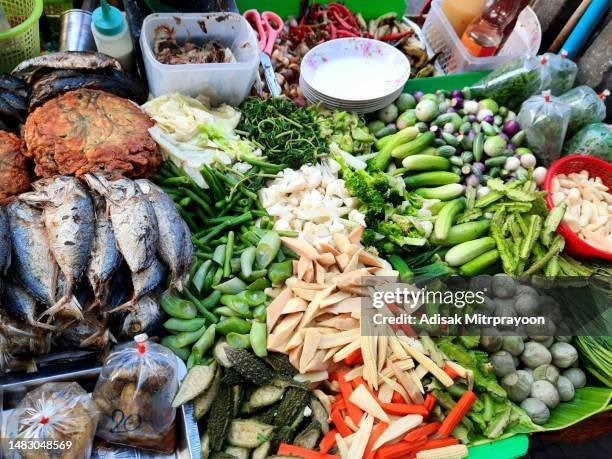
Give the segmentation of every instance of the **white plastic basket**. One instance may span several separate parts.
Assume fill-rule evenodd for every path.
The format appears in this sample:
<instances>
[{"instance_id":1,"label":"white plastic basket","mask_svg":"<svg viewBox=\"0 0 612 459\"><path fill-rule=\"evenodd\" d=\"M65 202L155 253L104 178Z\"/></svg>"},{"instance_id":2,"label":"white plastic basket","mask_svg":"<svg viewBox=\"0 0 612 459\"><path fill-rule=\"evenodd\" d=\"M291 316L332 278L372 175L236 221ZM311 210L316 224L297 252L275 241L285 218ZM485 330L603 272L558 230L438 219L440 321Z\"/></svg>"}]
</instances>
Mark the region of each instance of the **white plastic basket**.
<instances>
[{"instance_id":1,"label":"white plastic basket","mask_svg":"<svg viewBox=\"0 0 612 459\"><path fill-rule=\"evenodd\" d=\"M458 73L494 69L517 55L533 54L537 53L541 39L541 32L540 25L533 11L528 7L523 10L517 20L517 25L503 47L497 55L489 57L475 57L467 51L447 18L441 6L443 0L434 0L422 30L429 45L434 53L439 55L436 61L445 73Z\"/></svg>"},{"instance_id":2,"label":"white plastic basket","mask_svg":"<svg viewBox=\"0 0 612 459\"><path fill-rule=\"evenodd\" d=\"M147 16L143 22L140 40L150 92L156 97L165 94L178 92L192 96L205 95L210 99L212 105L224 104L239 105L250 91L256 77L260 59L260 53L255 33L249 24L241 15L233 13L158 13ZM155 32L159 26L172 27L176 32L176 39L180 44L187 38L197 44L214 40L230 48L236 59L236 63L215 63L170 65L160 63L155 57L153 51Z\"/></svg>"}]
</instances>

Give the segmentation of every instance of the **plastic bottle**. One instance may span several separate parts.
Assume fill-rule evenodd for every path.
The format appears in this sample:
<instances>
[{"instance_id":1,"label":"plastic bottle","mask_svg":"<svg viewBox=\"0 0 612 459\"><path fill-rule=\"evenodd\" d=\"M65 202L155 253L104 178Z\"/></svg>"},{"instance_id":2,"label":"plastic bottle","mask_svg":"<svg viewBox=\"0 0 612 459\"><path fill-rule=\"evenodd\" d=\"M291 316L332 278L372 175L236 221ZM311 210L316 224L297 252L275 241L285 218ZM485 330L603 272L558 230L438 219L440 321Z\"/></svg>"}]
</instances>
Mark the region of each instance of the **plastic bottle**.
<instances>
[{"instance_id":1,"label":"plastic bottle","mask_svg":"<svg viewBox=\"0 0 612 459\"><path fill-rule=\"evenodd\" d=\"M480 14L485 6L486 0L445 0L442 4L442 8L444 13L459 37L461 37L467 26L471 23L474 18Z\"/></svg>"},{"instance_id":2,"label":"plastic bottle","mask_svg":"<svg viewBox=\"0 0 612 459\"><path fill-rule=\"evenodd\" d=\"M98 51L115 58L120 62L126 71L130 72L133 68L133 59L134 49L131 37L127 23L121 11L115 7L108 4L106 0L101 0L101 6L94 10L91 25L92 32Z\"/></svg>"},{"instance_id":3,"label":"plastic bottle","mask_svg":"<svg viewBox=\"0 0 612 459\"><path fill-rule=\"evenodd\" d=\"M468 52L477 57L487 57L495 54L502 41L506 27L514 20L518 13L521 2L520 0L497 0L470 23L463 34L461 40Z\"/></svg>"}]
</instances>

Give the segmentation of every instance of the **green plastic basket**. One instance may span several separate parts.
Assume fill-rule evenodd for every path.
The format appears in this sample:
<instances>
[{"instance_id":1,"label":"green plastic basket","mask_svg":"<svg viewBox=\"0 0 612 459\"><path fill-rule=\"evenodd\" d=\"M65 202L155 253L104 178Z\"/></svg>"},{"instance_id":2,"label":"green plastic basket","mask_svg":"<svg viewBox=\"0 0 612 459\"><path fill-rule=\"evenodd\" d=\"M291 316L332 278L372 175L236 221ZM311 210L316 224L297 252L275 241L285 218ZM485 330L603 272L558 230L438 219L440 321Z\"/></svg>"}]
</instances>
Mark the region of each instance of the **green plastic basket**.
<instances>
[{"instance_id":1,"label":"green plastic basket","mask_svg":"<svg viewBox=\"0 0 612 459\"><path fill-rule=\"evenodd\" d=\"M43 11L43 0L0 0L0 4L4 11L5 15L12 27L11 29L0 32L0 72L10 72L19 62L40 54L39 20Z\"/></svg>"},{"instance_id":2,"label":"green plastic basket","mask_svg":"<svg viewBox=\"0 0 612 459\"><path fill-rule=\"evenodd\" d=\"M44 0L44 12L46 16L60 16L64 12L68 10L73 8L73 1L57 0Z\"/></svg>"},{"instance_id":3,"label":"green plastic basket","mask_svg":"<svg viewBox=\"0 0 612 459\"><path fill-rule=\"evenodd\" d=\"M351 11L362 14L367 21L389 12L395 12L399 18L403 16L406 5L405 0L386 0L382 1L366 0L344 0L340 2L345 4ZM266 11L272 11L278 14L282 18L286 18L287 16L299 14L300 0L236 0L239 11L242 13L249 9L257 9L261 12ZM326 0L318 0L318 3L330 3Z\"/></svg>"}]
</instances>

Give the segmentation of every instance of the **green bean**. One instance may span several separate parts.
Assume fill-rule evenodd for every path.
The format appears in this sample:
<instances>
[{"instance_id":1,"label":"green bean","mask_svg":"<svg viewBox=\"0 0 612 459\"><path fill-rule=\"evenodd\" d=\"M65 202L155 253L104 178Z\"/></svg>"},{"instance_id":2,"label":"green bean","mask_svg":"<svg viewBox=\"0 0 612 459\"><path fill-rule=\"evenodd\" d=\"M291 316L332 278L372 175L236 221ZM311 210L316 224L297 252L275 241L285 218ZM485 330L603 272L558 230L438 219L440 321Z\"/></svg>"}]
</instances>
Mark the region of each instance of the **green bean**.
<instances>
[{"instance_id":1,"label":"green bean","mask_svg":"<svg viewBox=\"0 0 612 459\"><path fill-rule=\"evenodd\" d=\"M190 292L188 288L184 288L182 293L189 298L189 299L195 306L205 319L212 323L217 323L219 319L205 307L201 301Z\"/></svg>"},{"instance_id":2,"label":"green bean","mask_svg":"<svg viewBox=\"0 0 612 459\"><path fill-rule=\"evenodd\" d=\"M283 170L284 166L270 163L245 154L240 154L240 160L247 163L259 167L263 171L269 173L277 173Z\"/></svg>"},{"instance_id":3,"label":"green bean","mask_svg":"<svg viewBox=\"0 0 612 459\"><path fill-rule=\"evenodd\" d=\"M201 207L195 207L194 212L196 216L200 221L202 224L202 226L205 225L205 224L207 220L207 216L204 212Z\"/></svg>"},{"instance_id":4,"label":"green bean","mask_svg":"<svg viewBox=\"0 0 612 459\"><path fill-rule=\"evenodd\" d=\"M295 237L293 238L299 237L299 232L295 231L276 230L276 232L279 236L286 237Z\"/></svg>"},{"instance_id":5,"label":"green bean","mask_svg":"<svg viewBox=\"0 0 612 459\"><path fill-rule=\"evenodd\" d=\"M241 234L241 238L245 244L247 244L255 246L259 243L260 238L252 231L248 231L248 232L242 235Z\"/></svg>"},{"instance_id":6,"label":"green bean","mask_svg":"<svg viewBox=\"0 0 612 459\"><path fill-rule=\"evenodd\" d=\"M163 346L169 349L177 355L181 360L186 361L187 361L191 353L191 349L189 347L177 348L172 347L168 342L167 338L171 338L168 336L163 338L162 338L160 342Z\"/></svg>"},{"instance_id":7,"label":"green bean","mask_svg":"<svg viewBox=\"0 0 612 459\"><path fill-rule=\"evenodd\" d=\"M163 166L158 169L158 170L155 176L154 175L154 180L162 179L173 177L173 175L171 171Z\"/></svg>"},{"instance_id":8,"label":"green bean","mask_svg":"<svg viewBox=\"0 0 612 459\"><path fill-rule=\"evenodd\" d=\"M250 346L250 334L242 334L231 332L226 335L227 343L231 346L235 348L244 349L248 349Z\"/></svg>"},{"instance_id":9,"label":"green bean","mask_svg":"<svg viewBox=\"0 0 612 459\"><path fill-rule=\"evenodd\" d=\"M228 233L224 259L224 267L223 274L225 278L230 277L232 273L231 264L231 259L233 254L234 246L235 232L230 230Z\"/></svg>"},{"instance_id":10,"label":"green bean","mask_svg":"<svg viewBox=\"0 0 612 459\"><path fill-rule=\"evenodd\" d=\"M197 230L198 226L197 225L189 213L182 208L178 206L178 210L181 216L185 221L188 225L191 232L192 231L193 232Z\"/></svg>"},{"instance_id":11,"label":"green bean","mask_svg":"<svg viewBox=\"0 0 612 459\"><path fill-rule=\"evenodd\" d=\"M220 200L224 198L224 194L223 189L218 183L216 179L212 173L210 168L205 164L200 168L200 172L208 186L217 199Z\"/></svg>"},{"instance_id":12,"label":"green bean","mask_svg":"<svg viewBox=\"0 0 612 459\"><path fill-rule=\"evenodd\" d=\"M225 245L221 244L214 249L212 260L220 266L222 267L224 266L225 258Z\"/></svg>"},{"instance_id":13,"label":"green bean","mask_svg":"<svg viewBox=\"0 0 612 459\"><path fill-rule=\"evenodd\" d=\"M249 212L245 213L245 214L235 217L220 224L212 228L210 232L201 238L200 237L200 242L204 244L211 240L216 236L226 229L235 226L245 223L252 220L253 215Z\"/></svg>"},{"instance_id":14,"label":"green bean","mask_svg":"<svg viewBox=\"0 0 612 459\"><path fill-rule=\"evenodd\" d=\"M252 268L255 260L255 256L256 248L251 246L252 247L248 247L242 252L240 260L241 264L241 272L243 276L248 277L252 274Z\"/></svg>"},{"instance_id":15,"label":"green bean","mask_svg":"<svg viewBox=\"0 0 612 459\"><path fill-rule=\"evenodd\" d=\"M196 288L198 292L201 292L204 285L205 279L209 269L210 269L212 264L212 260L206 260L198 269L192 278L192 284Z\"/></svg>"},{"instance_id":16,"label":"green bean","mask_svg":"<svg viewBox=\"0 0 612 459\"><path fill-rule=\"evenodd\" d=\"M187 174L182 169L177 166L171 161L166 161L165 164L169 167L171 172L176 176L181 177L187 177Z\"/></svg>"},{"instance_id":17,"label":"green bean","mask_svg":"<svg viewBox=\"0 0 612 459\"><path fill-rule=\"evenodd\" d=\"M253 309L252 314L254 319L261 322L266 322L267 311L267 307L265 304L261 304Z\"/></svg>"},{"instance_id":18,"label":"green bean","mask_svg":"<svg viewBox=\"0 0 612 459\"><path fill-rule=\"evenodd\" d=\"M267 211L263 210L251 210L251 212L254 216L261 217L268 216L268 215Z\"/></svg>"},{"instance_id":19,"label":"green bean","mask_svg":"<svg viewBox=\"0 0 612 459\"><path fill-rule=\"evenodd\" d=\"M212 260L212 254L209 252L200 251L196 251L195 254L196 258L201 258L207 260Z\"/></svg>"},{"instance_id":20,"label":"green bean","mask_svg":"<svg viewBox=\"0 0 612 459\"><path fill-rule=\"evenodd\" d=\"M225 245L227 242L227 236L223 236L219 238L211 241L210 240L210 244L213 248L214 247L221 244Z\"/></svg>"},{"instance_id":21,"label":"green bean","mask_svg":"<svg viewBox=\"0 0 612 459\"><path fill-rule=\"evenodd\" d=\"M194 236L192 236L192 242L196 247L197 248L206 251L208 251L209 247L202 243Z\"/></svg>"},{"instance_id":22,"label":"green bean","mask_svg":"<svg viewBox=\"0 0 612 459\"><path fill-rule=\"evenodd\" d=\"M300 257L296 254L298 253L295 252L291 249L287 247L281 247L281 249L286 257L292 259L296 259L297 261Z\"/></svg>"},{"instance_id":23,"label":"green bean","mask_svg":"<svg viewBox=\"0 0 612 459\"><path fill-rule=\"evenodd\" d=\"M259 242L256 248L256 263L261 268L266 268L274 259L280 249L281 243L280 236L275 231L266 231Z\"/></svg>"},{"instance_id":24,"label":"green bean","mask_svg":"<svg viewBox=\"0 0 612 459\"><path fill-rule=\"evenodd\" d=\"M187 185L189 184L189 180L188 178L184 176L179 176L181 177L172 177L165 179L162 183L162 185L176 186Z\"/></svg>"},{"instance_id":25,"label":"green bean","mask_svg":"<svg viewBox=\"0 0 612 459\"><path fill-rule=\"evenodd\" d=\"M206 326L204 326L199 329L195 331L189 332L182 332L178 334L174 335L168 336L164 338L170 347L177 348L182 348L198 341L203 334L206 330Z\"/></svg>"},{"instance_id":26,"label":"green bean","mask_svg":"<svg viewBox=\"0 0 612 459\"><path fill-rule=\"evenodd\" d=\"M216 327L216 331L221 334L226 335L229 333L249 333L251 328L251 323L245 320L238 317L233 316L219 322Z\"/></svg>"},{"instance_id":27,"label":"green bean","mask_svg":"<svg viewBox=\"0 0 612 459\"><path fill-rule=\"evenodd\" d=\"M293 264L292 260L285 260L285 261L273 263L269 267L267 275L273 285L279 285L283 283L287 279L292 276L293 272Z\"/></svg>"},{"instance_id":28,"label":"green bean","mask_svg":"<svg viewBox=\"0 0 612 459\"><path fill-rule=\"evenodd\" d=\"M189 271L189 279L192 279L195 274L195 273L201 264L202 263L200 260L196 259L192 264Z\"/></svg>"},{"instance_id":29,"label":"green bean","mask_svg":"<svg viewBox=\"0 0 612 459\"><path fill-rule=\"evenodd\" d=\"M203 318L199 318L195 317L197 318L187 320L185 319L171 318L165 321L163 325L167 330L179 332L191 331L195 331L201 328L205 324L206 320Z\"/></svg>"},{"instance_id":30,"label":"green bean","mask_svg":"<svg viewBox=\"0 0 612 459\"><path fill-rule=\"evenodd\" d=\"M211 324L202 335L198 341L193 345L192 350L192 355L196 356L197 360L200 360L206 352L208 350L213 346L215 340L216 324Z\"/></svg>"},{"instance_id":31,"label":"green bean","mask_svg":"<svg viewBox=\"0 0 612 459\"><path fill-rule=\"evenodd\" d=\"M267 356L267 341L266 336L267 332L266 323L253 321L249 336L250 345L254 352L258 357L263 357ZM229 335L228 337L228 343L229 341Z\"/></svg>"},{"instance_id":32,"label":"green bean","mask_svg":"<svg viewBox=\"0 0 612 459\"><path fill-rule=\"evenodd\" d=\"M250 284L247 286L247 290L262 290L271 286L270 282L266 279L262 277L255 280Z\"/></svg>"},{"instance_id":33,"label":"green bean","mask_svg":"<svg viewBox=\"0 0 612 459\"><path fill-rule=\"evenodd\" d=\"M161 301L161 306L164 311L171 316L181 319L192 319L196 317L197 313L197 309L194 303L179 298L166 291L162 294Z\"/></svg>"}]
</instances>

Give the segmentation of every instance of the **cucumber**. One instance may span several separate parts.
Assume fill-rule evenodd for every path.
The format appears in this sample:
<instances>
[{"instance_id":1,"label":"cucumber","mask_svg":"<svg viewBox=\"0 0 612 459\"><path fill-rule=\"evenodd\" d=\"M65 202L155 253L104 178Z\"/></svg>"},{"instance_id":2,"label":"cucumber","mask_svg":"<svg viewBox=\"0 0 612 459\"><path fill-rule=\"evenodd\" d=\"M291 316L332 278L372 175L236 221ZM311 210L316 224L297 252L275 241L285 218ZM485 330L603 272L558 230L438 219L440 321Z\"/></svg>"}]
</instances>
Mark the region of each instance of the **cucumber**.
<instances>
[{"instance_id":1,"label":"cucumber","mask_svg":"<svg viewBox=\"0 0 612 459\"><path fill-rule=\"evenodd\" d=\"M445 260L449 266L454 267L466 264L467 263L480 255L497 247L495 241L492 237L487 236L482 238L462 243L453 247L446 253Z\"/></svg>"},{"instance_id":2,"label":"cucumber","mask_svg":"<svg viewBox=\"0 0 612 459\"><path fill-rule=\"evenodd\" d=\"M408 156L416 154L431 144L435 138L435 133L428 131L418 136L414 139L404 144L401 144L395 147L391 151L391 155L393 158L402 159Z\"/></svg>"},{"instance_id":3,"label":"cucumber","mask_svg":"<svg viewBox=\"0 0 612 459\"><path fill-rule=\"evenodd\" d=\"M409 156L403 159L402 166L409 171L427 171L440 170L442 171L447 170L450 165L448 159L440 156L434 156L423 154L418 154Z\"/></svg>"},{"instance_id":4,"label":"cucumber","mask_svg":"<svg viewBox=\"0 0 612 459\"><path fill-rule=\"evenodd\" d=\"M249 449L240 447L232 446L227 446L224 451L225 453L229 454L237 459L249 459L249 455L250 453Z\"/></svg>"},{"instance_id":5,"label":"cucumber","mask_svg":"<svg viewBox=\"0 0 612 459\"><path fill-rule=\"evenodd\" d=\"M230 445L245 448L257 448L263 443L267 441L274 430L274 426L262 423L256 420L250 419L234 419L231 423L227 436L227 441Z\"/></svg>"},{"instance_id":6,"label":"cucumber","mask_svg":"<svg viewBox=\"0 0 612 459\"><path fill-rule=\"evenodd\" d=\"M429 207L429 209L434 216L439 214L442 209L446 206L447 202L443 201L440 201L433 204Z\"/></svg>"},{"instance_id":7,"label":"cucumber","mask_svg":"<svg viewBox=\"0 0 612 459\"><path fill-rule=\"evenodd\" d=\"M405 183L408 188L416 188L426 186L436 186L452 184L458 184L462 178L458 175L450 172L440 171L436 171L434 172L425 172L409 176L404 179Z\"/></svg>"},{"instance_id":8,"label":"cucumber","mask_svg":"<svg viewBox=\"0 0 612 459\"><path fill-rule=\"evenodd\" d=\"M448 145L438 147L436 151L438 156L444 157L447 158L453 156L456 152L456 148L452 146Z\"/></svg>"},{"instance_id":9,"label":"cucumber","mask_svg":"<svg viewBox=\"0 0 612 459\"><path fill-rule=\"evenodd\" d=\"M298 446L309 450L313 450L316 446L321 435L321 431L319 423L314 419L303 431L296 436L294 440L294 444Z\"/></svg>"},{"instance_id":10,"label":"cucumber","mask_svg":"<svg viewBox=\"0 0 612 459\"><path fill-rule=\"evenodd\" d=\"M213 361L209 366L197 365L191 368L185 377L172 403L172 407L176 408L193 399L208 389L214 381L217 369L217 363Z\"/></svg>"},{"instance_id":11,"label":"cucumber","mask_svg":"<svg viewBox=\"0 0 612 459\"><path fill-rule=\"evenodd\" d=\"M379 147L380 140L376 143L376 147L380 149L368 164L372 169L382 171L386 170L391 160L391 152L397 147L416 138L420 130L413 126L402 130L392 135L384 144Z\"/></svg>"},{"instance_id":12,"label":"cucumber","mask_svg":"<svg viewBox=\"0 0 612 459\"><path fill-rule=\"evenodd\" d=\"M446 144L451 146L456 147L459 145L459 141L456 137L451 134L446 132L442 132L441 134L441 138L446 142Z\"/></svg>"},{"instance_id":13,"label":"cucumber","mask_svg":"<svg viewBox=\"0 0 612 459\"><path fill-rule=\"evenodd\" d=\"M407 127L416 125L417 119L414 110L406 110L398 117L396 121L396 125L398 129L404 129Z\"/></svg>"},{"instance_id":14,"label":"cucumber","mask_svg":"<svg viewBox=\"0 0 612 459\"><path fill-rule=\"evenodd\" d=\"M459 272L462 276L471 277L478 275L484 271L488 267L496 263L499 258L499 252L495 248L480 255L468 262L459 267Z\"/></svg>"},{"instance_id":15,"label":"cucumber","mask_svg":"<svg viewBox=\"0 0 612 459\"><path fill-rule=\"evenodd\" d=\"M424 198L429 199L439 199L445 201L453 199L458 197L462 195L464 191L464 187L462 185L455 183L450 184L432 188L417 188L414 192ZM436 172L439 173L445 173L443 172Z\"/></svg>"},{"instance_id":16,"label":"cucumber","mask_svg":"<svg viewBox=\"0 0 612 459\"><path fill-rule=\"evenodd\" d=\"M465 208L466 202L465 198L461 197L450 202L445 206L442 209L439 213L435 222L433 234L439 240L443 240L447 238L454 220L457 215Z\"/></svg>"},{"instance_id":17,"label":"cucumber","mask_svg":"<svg viewBox=\"0 0 612 459\"><path fill-rule=\"evenodd\" d=\"M490 220L484 219L482 220L474 221L455 225L451 227L450 231L445 239L437 239L434 232L430 238L430 243L434 245L445 247L451 247L461 243L473 240L480 237L488 231L490 226Z\"/></svg>"}]
</instances>

